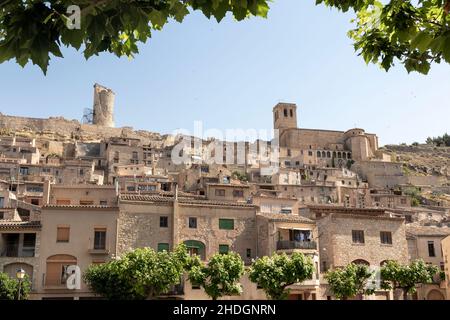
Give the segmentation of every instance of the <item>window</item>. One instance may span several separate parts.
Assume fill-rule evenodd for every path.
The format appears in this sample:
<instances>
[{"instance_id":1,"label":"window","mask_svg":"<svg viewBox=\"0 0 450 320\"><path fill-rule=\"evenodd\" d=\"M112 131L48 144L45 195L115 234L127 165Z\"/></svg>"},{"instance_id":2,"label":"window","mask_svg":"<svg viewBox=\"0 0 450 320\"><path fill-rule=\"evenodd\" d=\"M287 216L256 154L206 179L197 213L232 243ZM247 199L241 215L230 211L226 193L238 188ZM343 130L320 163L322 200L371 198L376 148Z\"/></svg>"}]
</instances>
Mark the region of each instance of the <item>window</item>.
<instances>
[{"instance_id":1,"label":"window","mask_svg":"<svg viewBox=\"0 0 450 320\"><path fill-rule=\"evenodd\" d=\"M233 197L237 197L241 198L244 197L244 193L243 190L233 190Z\"/></svg>"},{"instance_id":2,"label":"window","mask_svg":"<svg viewBox=\"0 0 450 320\"><path fill-rule=\"evenodd\" d=\"M234 230L234 220L232 219L219 219L219 229L226 230Z\"/></svg>"},{"instance_id":3,"label":"window","mask_svg":"<svg viewBox=\"0 0 450 320\"><path fill-rule=\"evenodd\" d=\"M0 212L0 219L4 219L4 212Z\"/></svg>"},{"instance_id":4,"label":"window","mask_svg":"<svg viewBox=\"0 0 450 320\"><path fill-rule=\"evenodd\" d=\"M293 111L294 110L290 109L290 117L293 117Z\"/></svg>"},{"instance_id":5,"label":"window","mask_svg":"<svg viewBox=\"0 0 450 320\"><path fill-rule=\"evenodd\" d=\"M61 255L56 255L52 256L47 259L47 265L45 277L45 286L59 286L65 284L69 276L68 271L68 267L72 265L76 265L78 260L74 257L69 255L59 254Z\"/></svg>"},{"instance_id":6,"label":"window","mask_svg":"<svg viewBox=\"0 0 450 320\"><path fill-rule=\"evenodd\" d=\"M166 216L160 216L160 227L163 228L168 228L168 217Z\"/></svg>"},{"instance_id":7,"label":"window","mask_svg":"<svg viewBox=\"0 0 450 320\"><path fill-rule=\"evenodd\" d=\"M322 265L321 272L324 273L328 271L327 263L326 261L322 261Z\"/></svg>"},{"instance_id":8,"label":"window","mask_svg":"<svg viewBox=\"0 0 450 320\"><path fill-rule=\"evenodd\" d=\"M313 152L312 151L308 151L308 155L311 156L313 156Z\"/></svg>"},{"instance_id":9,"label":"window","mask_svg":"<svg viewBox=\"0 0 450 320\"><path fill-rule=\"evenodd\" d=\"M94 231L94 249L97 250L105 250L106 248L106 228L95 228Z\"/></svg>"},{"instance_id":10,"label":"window","mask_svg":"<svg viewBox=\"0 0 450 320\"><path fill-rule=\"evenodd\" d=\"M157 250L158 252L167 251L168 253L169 249L169 244L167 243L158 243L157 248Z\"/></svg>"},{"instance_id":11,"label":"window","mask_svg":"<svg viewBox=\"0 0 450 320\"><path fill-rule=\"evenodd\" d=\"M57 242L69 242L70 232L70 227L66 226L60 226L62 227L57 227Z\"/></svg>"},{"instance_id":12,"label":"window","mask_svg":"<svg viewBox=\"0 0 450 320\"><path fill-rule=\"evenodd\" d=\"M138 159L138 152L137 151L133 151L132 154L132 159L136 159L134 160Z\"/></svg>"},{"instance_id":13,"label":"window","mask_svg":"<svg viewBox=\"0 0 450 320\"><path fill-rule=\"evenodd\" d=\"M353 243L357 243L361 244L365 243L364 238L364 231L360 230L352 230L352 239Z\"/></svg>"},{"instance_id":14,"label":"window","mask_svg":"<svg viewBox=\"0 0 450 320\"><path fill-rule=\"evenodd\" d=\"M197 227L197 218L195 217L189 217L188 221L189 227L189 228L196 229Z\"/></svg>"},{"instance_id":15,"label":"window","mask_svg":"<svg viewBox=\"0 0 450 320\"><path fill-rule=\"evenodd\" d=\"M0 208L3 208L4 206L4 197L0 197Z\"/></svg>"},{"instance_id":16,"label":"window","mask_svg":"<svg viewBox=\"0 0 450 320\"><path fill-rule=\"evenodd\" d=\"M224 197L225 195L225 190L223 189L216 189L215 192L215 196L219 196Z\"/></svg>"},{"instance_id":17,"label":"window","mask_svg":"<svg viewBox=\"0 0 450 320\"><path fill-rule=\"evenodd\" d=\"M26 233L24 234L23 243L23 247L27 247L32 248L30 247L34 248L35 247L36 239L36 234L34 233Z\"/></svg>"},{"instance_id":18,"label":"window","mask_svg":"<svg viewBox=\"0 0 450 320\"><path fill-rule=\"evenodd\" d=\"M284 109L284 117L288 117L288 110L286 109Z\"/></svg>"},{"instance_id":19,"label":"window","mask_svg":"<svg viewBox=\"0 0 450 320\"><path fill-rule=\"evenodd\" d=\"M28 175L29 173L29 168L27 167L20 167L19 171L21 175Z\"/></svg>"},{"instance_id":20,"label":"window","mask_svg":"<svg viewBox=\"0 0 450 320\"><path fill-rule=\"evenodd\" d=\"M200 256L201 259L204 260L206 259L206 252L204 243L201 242L196 240L186 240L188 241L184 241L184 243L186 246L188 251L191 256L195 255Z\"/></svg>"},{"instance_id":21,"label":"window","mask_svg":"<svg viewBox=\"0 0 450 320\"><path fill-rule=\"evenodd\" d=\"M223 244L219 245L219 253L222 254L227 254L229 251L229 245L226 245Z\"/></svg>"},{"instance_id":22,"label":"window","mask_svg":"<svg viewBox=\"0 0 450 320\"><path fill-rule=\"evenodd\" d=\"M79 171L79 175L82 176L84 175L84 169L80 169Z\"/></svg>"},{"instance_id":23,"label":"window","mask_svg":"<svg viewBox=\"0 0 450 320\"><path fill-rule=\"evenodd\" d=\"M251 258L251 250L252 249L248 248L246 250L246 256L247 258Z\"/></svg>"},{"instance_id":24,"label":"window","mask_svg":"<svg viewBox=\"0 0 450 320\"><path fill-rule=\"evenodd\" d=\"M428 249L429 257L434 257L436 256L435 253L434 241L428 241Z\"/></svg>"},{"instance_id":25,"label":"window","mask_svg":"<svg viewBox=\"0 0 450 320\"><path fill-rule=\"evenodd\" d=\"M287 156L289 156L289 158L292 154L291 155L291 150L289 149L287 149Z\"/></svg>"},{"instance_id":26,"label":"window","mask_svg":"<svg viewBox=\"0 0 450 320\"><path fill-rule=\"evenodd\" d=\"M382 231L381 233L380 231L380 240L382 244L392 244L392 233L390 232L386 232Z\"/></svg>"},{"instance_id":27,"label":"window","mask_svg":"<svg viewBox=\"0 0 450 320\"><path fill-rule=\"evenodd\" d=\"M107 200L100 200L99 203L101 206L107 206L108 202L107 204Z\"/></svg>"},{"instance_id":28,"label":"window","mask_svg":"<svg viewBox=\"0 0 450 320\"><path fill-rule=\"evenodd\" d=\"M38 205L39 207L39 199L31 199L31 204L34 205Z\"/></svg>"},{"instance_id":29,"label":"window","mask_svg":"<svg viewBox=\"0 0 450 320\"><path fill-rule=\"evenodd\" d=\"M94 203L94 201L92 200L80 200L79 203L79 205L85 205L83 206L93 205Z\"/></svg>"}]
</instances>

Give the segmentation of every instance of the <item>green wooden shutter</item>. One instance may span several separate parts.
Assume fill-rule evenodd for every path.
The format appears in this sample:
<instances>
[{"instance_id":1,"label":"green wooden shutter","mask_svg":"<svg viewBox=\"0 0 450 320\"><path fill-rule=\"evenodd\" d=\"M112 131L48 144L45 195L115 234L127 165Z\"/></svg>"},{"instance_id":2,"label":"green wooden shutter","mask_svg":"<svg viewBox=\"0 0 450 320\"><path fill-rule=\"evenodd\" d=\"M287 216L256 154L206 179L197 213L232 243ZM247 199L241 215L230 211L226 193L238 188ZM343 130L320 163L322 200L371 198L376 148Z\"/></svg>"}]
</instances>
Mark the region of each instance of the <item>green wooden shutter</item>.
<instances>
[{"instance_id":1,"label":"green wooden shutter","mask_svg":"<svg viewBox=\"0 0 450 320\"><path fill-rule=\"evenodd\" d=\"M158 243L157 251L160 252L165 251L169 251L169 244L167 243Z\"/></svg>"},{"instance_id":2,"label":"green wooden shutter","mask_svg":"<svg viewBox=\"0 0 450 320\"><path fill-rule=\"evenodd\" d=\"M230 230L234 230L234 220L232 219L219 219L219 229Z\"/></svg>"},{"instance_id":3,"label":"green wooden shutter","mask_svg":"<svg viewBox=\"0 0 450 320\"><path fill-rule=\"evenodd\" d=\"M227 254L229 251L229 246L227 245L219 245L219 253L222 254Z\"/></svg>"}]
</instances>

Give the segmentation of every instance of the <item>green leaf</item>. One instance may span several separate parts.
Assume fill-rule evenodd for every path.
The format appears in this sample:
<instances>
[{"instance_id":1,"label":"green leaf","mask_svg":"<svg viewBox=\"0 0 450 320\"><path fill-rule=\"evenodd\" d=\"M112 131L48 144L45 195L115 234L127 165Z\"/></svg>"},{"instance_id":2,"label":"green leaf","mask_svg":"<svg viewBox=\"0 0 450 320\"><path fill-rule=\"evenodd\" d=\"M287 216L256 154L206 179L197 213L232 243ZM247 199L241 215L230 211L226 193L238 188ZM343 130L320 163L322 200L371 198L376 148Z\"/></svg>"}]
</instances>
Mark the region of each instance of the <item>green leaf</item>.
<instances>
[{"instance_id":1,"label":"green leaf","mask_svg":"<svg viewBox=\"0 0 450 320\"><path fill-rule=\"evenodd\" d=\"M433 41L433 37L428 34L428 32L423 31L418 33L417 34L413 39L411 42L411 45L412 49L417 49L422 53L428 50L429 44Z\"/></svg>"}]
</instances>

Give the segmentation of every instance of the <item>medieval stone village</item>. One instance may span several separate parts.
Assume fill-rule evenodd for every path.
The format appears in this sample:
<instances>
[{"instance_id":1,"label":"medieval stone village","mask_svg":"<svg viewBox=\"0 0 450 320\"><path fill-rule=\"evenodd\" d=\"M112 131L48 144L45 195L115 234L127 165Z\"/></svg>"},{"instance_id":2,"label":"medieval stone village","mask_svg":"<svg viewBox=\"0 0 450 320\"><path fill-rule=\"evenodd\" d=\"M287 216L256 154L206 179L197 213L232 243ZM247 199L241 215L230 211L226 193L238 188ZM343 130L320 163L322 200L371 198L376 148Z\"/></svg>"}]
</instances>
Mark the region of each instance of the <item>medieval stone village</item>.
<instances>
[{"instance_id":1,"label":"medieval stone village","mask_svg":"<svg viewBox=\"0 0 450 320\"><path fill-rule=\"evenodd\" d=\"M93 264L102 264L136 248L150 247L156 251L171 250L178 244L185 243L190 253L206 261L216 253L237 252L247 266L258 257L281 253L301 252L313 260L314 270L312 278L290 286L289 300L336 300L324 275L327 271L354 263L378 268L390 260L405 264L420 259L440 270L430 283L421 284L407 298L413 300L450 300L450 167L450 148L423 145L380 147L376 133L367 133L363 128L352 128L344 132L302 128L298 122L302 108L292 103L279 103L266 109L273 112L273 129L279 132L278 144L267 143L266 152L279 155L276 163L263 161L249 151L258 148L262 141L245 141L243 162L222 164L199 161L199 152L215 143L214 139L193 138L195 143L183 150L184 163L173 162L173 151L183 137L176 135L165 135L126 127L116 128L114 122L115 92L95 83L93 109L85 113L82 121L53 117L46 119L27 118L0 114L0 270L15 279L17 270L23 270L31 281L30 299L95 299L96 295L83 280L77 288L67 287L68 267L75 265L83 271ZM203 289L184 280L161 298L194 300L208 298ZM263 290L245 276L241 280L243 295L223 298L253 300L267 298ZM407 155L429 152L443 159L438 167L413 165ZM377 288L366 300L396 300L396 291ZM223 145L224 153L238 154L237 142L228 141Z\"/></svg>"}]
</instances>

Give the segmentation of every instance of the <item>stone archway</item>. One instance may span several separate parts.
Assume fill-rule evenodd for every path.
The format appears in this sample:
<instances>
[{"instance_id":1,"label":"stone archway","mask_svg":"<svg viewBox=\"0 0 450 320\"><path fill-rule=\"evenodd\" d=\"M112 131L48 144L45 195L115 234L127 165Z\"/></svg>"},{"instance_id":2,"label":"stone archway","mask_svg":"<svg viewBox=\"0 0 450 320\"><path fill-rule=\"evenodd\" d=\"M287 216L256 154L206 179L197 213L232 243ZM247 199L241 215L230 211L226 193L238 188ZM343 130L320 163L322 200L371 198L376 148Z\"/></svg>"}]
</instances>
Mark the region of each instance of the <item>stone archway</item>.
<instances>
[{"instance_id":1,"label":"stone archway","mask_svg":"<svg viewBox=\"0 0 450 320\"><path fill-rule=\"evenodd\" d=\"M12 263L8 264L3 267L3 272L9 275L11 278L16 279L16 274L18 269L23 269L26 273L28 276L30 281L34 280L33 279L33 266L29 264L17 262L18 263Z\"/></svg>"},{"instance_id":2,"label":"stone archway","mask_svg":"<svg viewBox=\"0 0 450 320\"><path fill-rule=\"evenodd\" d=\"M434 289L430 291L429 291L427 295L427 300L445 300L445 299L444 295L438 290Z\"/></svg>"}]
</instances>

